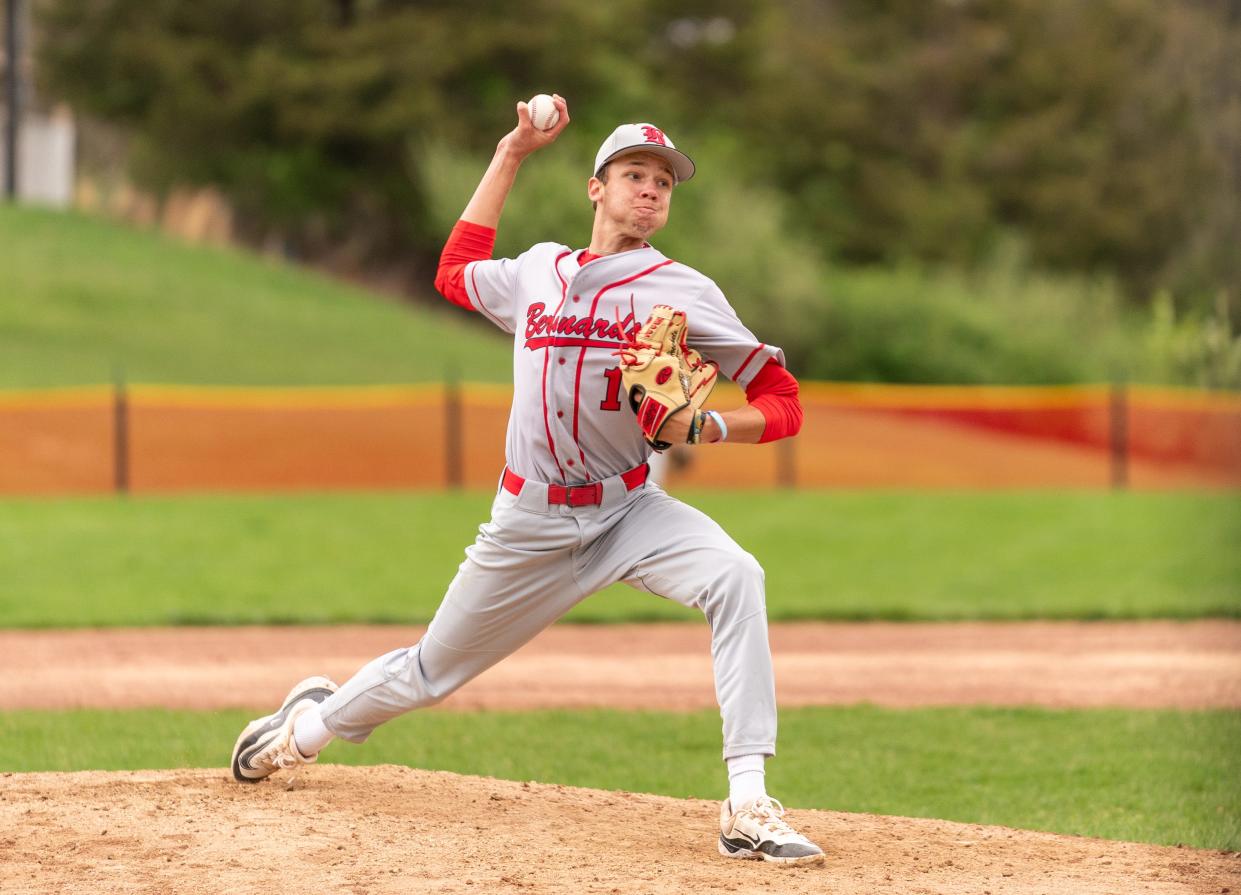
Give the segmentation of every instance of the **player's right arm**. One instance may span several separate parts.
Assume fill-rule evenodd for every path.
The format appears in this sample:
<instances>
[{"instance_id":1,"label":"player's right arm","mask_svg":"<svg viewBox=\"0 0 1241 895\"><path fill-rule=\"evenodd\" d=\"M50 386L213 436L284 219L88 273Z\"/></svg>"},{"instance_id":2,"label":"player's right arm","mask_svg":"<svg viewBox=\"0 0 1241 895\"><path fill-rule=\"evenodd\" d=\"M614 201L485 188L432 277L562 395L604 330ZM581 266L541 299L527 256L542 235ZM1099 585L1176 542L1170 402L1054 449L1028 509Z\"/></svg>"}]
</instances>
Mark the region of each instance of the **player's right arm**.
<instances>
[{"instance_id":1,"label":"player's right arm","mask_svg":"<svg viewBox=\"0 0 1241 895\"><path fill-rule=\"evenodd\" d=\"M565 99L553 93L553 102L560 115L557 124L547 131L540 131L533 126L527 102L517 103L518 124L514 129L500 140L492 161L461 216L461 220L493 229L497 228L505 201L514 183L519 166L531 153L552 144L570 121Z\"/></svg>"},{"instance_id":2,"label":"player's right arm","mask_svg":"<svg viewBox=\"0 0 1241 895\"><path fill-rule=\"evenodd\" d=\"M560 114L557 124L547 131L539 131L532 125L527 102L517 103L518 122L514 130L501 139L491 162L450 236L441 255L435 282L436 289L451 302L467 309L474 309L465 282L465 269L471 262L490 259L494 248L496 231L505 201L515 181L517 171L526 157L554 141L570 122L566 101L558 95L553 95L553 102Z\"/></svg>"}]
</instances>

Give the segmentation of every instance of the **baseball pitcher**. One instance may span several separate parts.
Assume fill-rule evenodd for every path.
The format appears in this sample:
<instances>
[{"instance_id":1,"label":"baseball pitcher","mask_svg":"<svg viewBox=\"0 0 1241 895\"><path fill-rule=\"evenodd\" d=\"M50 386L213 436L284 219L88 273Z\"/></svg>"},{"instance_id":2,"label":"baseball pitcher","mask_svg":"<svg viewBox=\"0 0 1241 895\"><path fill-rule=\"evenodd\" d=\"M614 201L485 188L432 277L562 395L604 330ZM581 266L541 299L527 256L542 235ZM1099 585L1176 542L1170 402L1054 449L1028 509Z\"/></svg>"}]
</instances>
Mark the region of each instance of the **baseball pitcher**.
<instances>
[{"instance_id":1,"label":"baseball pitcher","mask_svg":"<svg viewBox=\"0 0 1241 895\"><path fill-rule=\"evenodd\" d=\"M765 793L764 762L775 753L777 725L773 672L768 642L763 569L716 522L648 481L648 457L675 444L759 443L797 434L802 416L796 380L785 370L781 349L760 342L742 322L712 279L661 254L648 240L666 224L674 191L694 175L694 163L654 124L622 124L602 142L585 189L595 213L587 249L542 242L513 259L491 259L502 209L524 158L554 142L571 121L564 98L553 96L558 118L544 131L534 126L528 104L517 103L517 126L505 136L443 250L435 287L450 301L480 314L513 337L513 402L507 428L506 461L489 520L481 528L420 642L376 658L340 687L322 676L297 683L279 710L248 725L235 743L231 769L239 782L258 782L276 771L312 762L334 737L361 744L380 724L411 710L435 704L537 635L588 596L618 581L703 611L711 627L715 686L722 719L729 794L720 807L719 854L799 865L823 861L823 851L789 826L782 805ZM701 409L719 372L745 388L746 406L722 412Z\"/></svg>"}]
</instances>

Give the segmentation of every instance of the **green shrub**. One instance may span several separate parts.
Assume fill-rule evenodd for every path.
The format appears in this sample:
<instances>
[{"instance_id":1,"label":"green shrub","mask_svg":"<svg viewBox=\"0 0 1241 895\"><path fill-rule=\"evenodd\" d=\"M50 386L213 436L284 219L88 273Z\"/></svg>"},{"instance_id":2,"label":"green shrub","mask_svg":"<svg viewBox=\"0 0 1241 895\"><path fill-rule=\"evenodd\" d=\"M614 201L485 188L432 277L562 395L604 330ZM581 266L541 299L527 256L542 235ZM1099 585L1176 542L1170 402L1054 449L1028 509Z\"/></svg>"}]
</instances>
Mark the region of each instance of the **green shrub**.
<instances>
[{"instance_id":1,"label":"green shrub","mask_svg":"<svg viewBox=\"0 0 1241 895\"><path fill-rule=\"evenodd\" d=\"M789 203L773 186L749 176L740 151L726 141L707 139L693 150L698 172L693 181L676 189L668 227L653 239L659 250L715 278L743 319L762 340L783 347L794 370L804 378L853 381L1036 384L1106 381L1120 377L1152 383L1236 387L1241 384L1241 338L1230 331L1226 316L1173 318L1170 300L1158 301L1152 313L1128 307L1114 278L1039 272L1030 267L1023 242L1014 237L1000 240L987 263L970 272L905 265L881 268L834 267L788 216ZM592 213L584 192L595 147L567 133L556 146L529 158L507 203L497 242L497 256L513 256L536 242L559 239L579 248L589 243ZM489 160L433 144L420 148L433 221L446 234L463 209Z\"/></svg>"},{"instance_id":2,"label":"green shrub","mask_svg":"<svg viewBox=\"0 0 1241 895\"><path fill-rule=\"evenodd\" d=\"M817 340L804 357L805 374L813 378L870 381L968 383L1056 383L1106 379L1114 374L1123 351L1118 292L1110 282L1035 275L1001 266L992 266L972 275L914 268L832 270L826 300L811 331Z\"/></svg>"},{"instance_id":3,"label":"green shrub","mask_svg":"<svg viewBox=\"0 0 1241 895\"><path fill-rule=\"evenodd\" d=\"M1136 378L1211 388L1241 389L1241 332L1234 333L1222 293L1213 313L1188 313L1178 319L1171 295L1161 291L1153 302L1149 319L1137 337L1141 349L1137 358L1140 364L1135 371Z\"/></svg>"}]
</instances>

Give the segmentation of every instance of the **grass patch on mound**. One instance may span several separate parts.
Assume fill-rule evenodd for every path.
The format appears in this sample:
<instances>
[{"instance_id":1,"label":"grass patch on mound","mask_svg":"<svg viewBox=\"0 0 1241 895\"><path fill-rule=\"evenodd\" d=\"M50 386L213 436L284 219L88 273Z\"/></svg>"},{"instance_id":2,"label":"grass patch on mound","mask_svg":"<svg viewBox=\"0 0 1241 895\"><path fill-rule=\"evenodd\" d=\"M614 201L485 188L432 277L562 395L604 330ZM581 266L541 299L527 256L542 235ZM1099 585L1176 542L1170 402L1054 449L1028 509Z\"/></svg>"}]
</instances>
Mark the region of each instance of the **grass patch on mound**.
<instances>
[{"instance_id":1,"label":"grass patch on mound","mask_svg":"<svg viewBox=\"0 0 1241 895\"><path fill-rule=\"evenodd\" d=\"M1062 619L1241 617L1241 502L1235 496L1179 493L1066 493L710 492L683 495L716 519L765 565L771 619ZM489 508L490 494L426 494L168 497L129 499L7 500L0 505L0 625L11 627L370 622L415 623L429 620ZM695 618L698 613L620 585L584 601L568 618L582 623Z\"/></svg>"},{"instance_id":2,"label":"grass patch on mound","mask_svg":"<svg viewBox=\"0 0 1241 895\"><path fill-rule=\"evenodd\" d=\"M790 709L781 713L780 755L768 765L768 789L790 806L947 819L1117 839L1221 849L1241 849L1241 760L1234 747L1241 738L1241 712L1103 711L974 708L895 710L863 707ZM365 746L337 743L324 753L323 761L362 765L390 763L496 777L714 799L726 793L717 713L670 714L596 710L513 713L420 712L382 726ZM94 711L0 713L0 770L13 771L219 767L224 774L234 738L251 716L244 712Z\"/></svg>"},{"instance_id":3,"label":"grass patch on mound","mask_svg":"<svg viewBox=\"0 0 1241 895\"><path fill-rule=\"evenodd\" d=\"M415 308L289 265L236 250L188 245L158 234L83 215L0 205L0 387L31 387L108 382L119 365L131 381L201 384L305 385L436 381L450 364L481 381L511 382L511 351L508 338L488 327L469 325L463 313Z\"/></svg>"}]
</instances>

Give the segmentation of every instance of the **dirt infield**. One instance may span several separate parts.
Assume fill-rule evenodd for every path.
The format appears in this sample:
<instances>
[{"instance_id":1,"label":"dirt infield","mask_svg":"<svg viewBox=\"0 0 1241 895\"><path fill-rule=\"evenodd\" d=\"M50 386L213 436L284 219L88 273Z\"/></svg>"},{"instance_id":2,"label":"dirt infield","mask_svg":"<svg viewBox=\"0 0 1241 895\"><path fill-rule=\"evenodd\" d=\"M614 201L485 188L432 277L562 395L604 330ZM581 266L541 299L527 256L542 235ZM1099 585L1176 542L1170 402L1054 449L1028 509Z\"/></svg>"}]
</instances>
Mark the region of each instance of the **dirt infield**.
<instances>
[{"instance_id":1,"label":"dirt infield","mask_svg":"<svg viewBox=\"0 0 1241 895\"><path fill-rule=\"evenodd\" d=\"M236 784L220 770L4 775L0 780L0 891L34 894L71 892L180 893L349 893L355 895L426 893L644 893L666 895L707 892L860 895L903 892L925 895L1101 895L1241 892L1241 855L1087 839L960 823L794 809L792 821L828 851L828 863L804 869L726 860L715 853L717 805L708 802L495 780L389 766L359 768L325 765L303 770L292 789L273 781L255 786Z\"/></svg>"},{"instance_id":2,"label":"dirt infield","mask_svg":"<svg viewBox=\"0 0 1241 895\"><path fill-rule=\"evenodd\" d=\"M1215 620L1190 622L887 624L777 624L770 627L780 703L785 706L873 703L889 706L988 704L1066 707L1241 708L1241 622ZM0 631L0 709L92 707L268 708L281 700L292 682L315 672L343 680L376 655L417 642L423 628L346 626L325 628L196 628L89 631ZM596 706L677 710L715 707L707 627L704 623L629 626L555 626L454 695L443 706L449 709L519 709Z\"/></svg>"},{"instance_id":3,"label":"dirt infield","mask_svg":"<svg viewBox=\"0 0 1241 895\"><path fill-rule=\"evenodd\" d=\"M715 853L715 803L461 776L392 766L353 768L323 764L255 786L235 784L225 769L1 775L0 787L0 892L235 893L495 893L789 893L960 895L1196 895L1241 893L1241 855L1081 838L935 820L793 810L794 823L829 850L825 866L792 869L726 860ZM1119 623L819 624L773 625L771 633L783 706L872 701L887 705L996 704L1241 707L1241 621ZM422 628L356 627L0 632L0 709L84 706L271 707L295 678L321 670L343 678L376 654L416 641ZM604 705L678 710L714 706L706 625L556 626L448 700L447 709Z\"/></svg>"}]
</instances>

